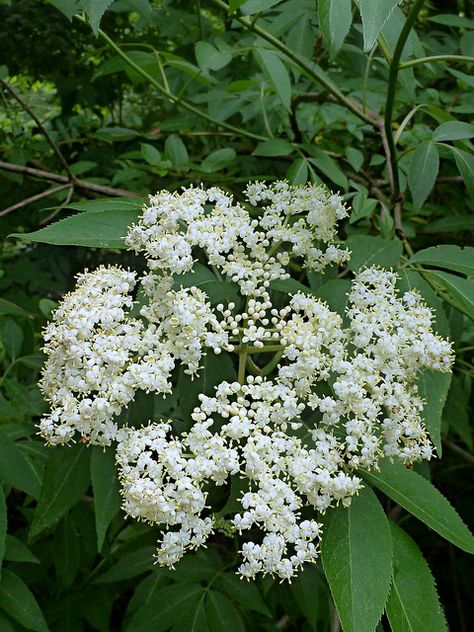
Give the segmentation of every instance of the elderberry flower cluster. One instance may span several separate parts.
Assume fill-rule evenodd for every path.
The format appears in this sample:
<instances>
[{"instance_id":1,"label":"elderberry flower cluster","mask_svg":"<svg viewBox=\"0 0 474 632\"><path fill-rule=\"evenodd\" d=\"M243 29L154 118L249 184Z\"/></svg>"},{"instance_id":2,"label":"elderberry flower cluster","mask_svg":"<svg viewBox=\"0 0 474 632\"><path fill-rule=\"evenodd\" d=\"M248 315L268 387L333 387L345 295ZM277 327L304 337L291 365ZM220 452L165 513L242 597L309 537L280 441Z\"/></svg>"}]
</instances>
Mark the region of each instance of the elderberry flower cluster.
<instances>
[{"instance_id":1,"label":"elderberry flower cluster","mask_svg":"<svg viewBox=\"0 0 474 632\"><path fill-rule=\"evenodd\" d=\"M348 260L349 253L337 245L337 222L348 214L340 198L317 186L292 187L282 181L269 186L261 183L248 185L242 205L219 189L191 188L175 194L163 191L151 197L136 225L131 226L126 241L131 249L146 256L148 270L142 277L118 267L102 267L79 276L75 291L65 297L45 331L46 362L41 385L52 410L40 422L40 432L50 444L67 443L79 435L89 444L115 445L125 513L163 528L157 551L157 562L173 567L187 551L205 544L219 520L209 505L209 490L222 487L228 496L237 486L240 509L231 516L229 527L243 535L241 577L253 578L260 573L291 579L305 563L316 560L322 531L318 516L339 503L347 507L363 484L356 471L360 468L376 468L383 457L400 459L404 464L432 457L432 448L422 417L424 404L416 383L422 370L450 371L452 361L450 344L433 333L431 312L415 290L399 295L396 273L375 267L363 270L354 279L343 316L307 291L287 296L274 290L271 282L288 280L290 264L317 271ZM139 391L166 396L173 388L173 374L179 366L192 377L201 375L205 353L233 355L236 379L222 379L212 393L201 393L189 420L183 419L187 431L178 431L171 419L131 419L128 426L122 413ZM200 258L215 271L216 279L192 286L193 266ZM215 285L232 291L235 298L215 304L205 288ZM136 307L135 292L142 293L141 308Z\"/></svg>"}]
</instances>

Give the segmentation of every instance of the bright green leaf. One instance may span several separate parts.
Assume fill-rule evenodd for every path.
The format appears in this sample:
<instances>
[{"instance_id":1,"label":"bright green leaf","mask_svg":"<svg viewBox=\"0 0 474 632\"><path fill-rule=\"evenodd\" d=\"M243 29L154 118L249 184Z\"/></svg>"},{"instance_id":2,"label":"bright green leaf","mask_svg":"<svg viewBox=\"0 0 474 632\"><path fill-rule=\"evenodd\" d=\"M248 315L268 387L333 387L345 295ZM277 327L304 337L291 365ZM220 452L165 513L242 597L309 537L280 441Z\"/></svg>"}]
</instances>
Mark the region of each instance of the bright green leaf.
<instances>
[{"instance_id":1,"label":"bright green leaf","mask_svg":"<svg viewBox=\"0 0 474 632\"><path fill-rule=\"evenodd\" d=\"M212 173L224 169L234 162L237 154L233 148L227 147L229 148L222 148L215 151L208 155L203 161L200 166L201 170L207 173Z\"/></svg>"},{"instance_id":2,"label":"bright green leaf","mask_svg":"<svg viewBox=\"0 0 474 632\"><path fill-rule=\"evenodd\" d=\"M392 586L386 606L386 612L393 632L416 632L423 630L434 632L446 632L447 628L445 618L438 597L435 584L430 569L417 545L407 533L395 524L390 523L393 541L393 573Z\"/></svg>"},{"instance_id":3,"label":"bright green leaf","mask_svg":"<svg viewBox=\"0 0 474 632\"><path fill-rule=\"evenodd\" d=\"M308 179L308 167L306 159L303 157L294 160L290 166L287 173L287 177L291 185L303 185L307 183Z\"/></svg>"},{"instance_id":4,"label":"bright green leaf","mask_svg":"<svg viewBox=\"0 0 474 632\"><path fill-rule=\"evenodd\" d=\"M380 471L362 471L363 477L412 514L446 539L460 548L470 553L474 553L474 537L447 499L428 481L428 480L399 463L390 463L387 459L380 463Z\"/></svg>"},{"instance_id":5,"label":"bright green leaf","mask_svg":"<svg viewBox=\"0 0 474 632\"><path fill-rule=\"evenodd\" d=\"M32 233L17 233L9 236L36 242L58 245L67 245L103 248L125 249L124 239L131 224L137 221L140 210L124 210L119 213L112 209L108 210L77 214L54 223Z\"/></svg>"},{"instance_id":6,"label":"bright green leaf","mask_svg":"<svg viewBox=\"0 0 474 632\"><path fill-rule=\"evenodd\" d=\"M322 541L321 550L323 565L342 625L344 632L373 632L383 612L390 587L392 548L391 536L388 522L384 512L373 491L369 488L365 488L353 498L350 506L346 508L341 505L331 511Z\"/></svg>"}]
</instances>

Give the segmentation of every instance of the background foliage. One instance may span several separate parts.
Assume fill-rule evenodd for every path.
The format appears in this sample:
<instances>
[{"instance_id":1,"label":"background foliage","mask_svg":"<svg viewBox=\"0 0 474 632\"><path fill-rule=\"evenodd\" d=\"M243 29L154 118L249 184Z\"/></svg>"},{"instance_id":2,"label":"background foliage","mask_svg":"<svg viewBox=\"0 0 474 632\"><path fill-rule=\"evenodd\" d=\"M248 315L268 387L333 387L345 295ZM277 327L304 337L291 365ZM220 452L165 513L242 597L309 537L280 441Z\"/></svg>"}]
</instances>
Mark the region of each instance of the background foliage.
<instances>
[{"instance_id":1,"label":"background foliage","mask_svg":"<svg viewBox=\"0 0 474 632\"><path fill-rule=\"evenodd\" d=\"M0 587L0 630L114 631L329 630L409 630L468 630L473 601L472 538L456 512L472 525L473 449L470 406L474 351L474 251L458 247L471 244L474 230L473 76L474 24L470 0L448 2L344 0L201 0L188 1L108 0L0 1L1 84L0 125L2 200L1 222L0 377L0 555L3 559ZM46 408L36 384L41 364L41 327L79 270L105 262L132 260L121 239L148 192L198 183L216 184L237 194L249 179L282 179L295 183L322 182L344 194L353 211L341 234L354 254L348 268L323 279L314 274L295 279L342 311L350 275L368 263L398 268L404 288L416 286L436 313L438 332L453 339L457 358L453 376L425 374L420 386L428 402L424 414L440 458L413 471L390 463L379 473L364 473L368 486L348 510L336 508L327 514L322 560L289 584L267 579L244 584L234 574L238 542L223 531L216 534L209 547L185 558L174 573L152 566L156 529L122 520L112 453L93 447L47 448L36 436L35 422ZM171 414L185 419L200 385L178 376L177 395L164 403L144 398L133 405L138 419ZM213 363L207 369L210 386L232 368ZM5 239L11 233L29 235L29 239Z\"/></svg>"}]
</instances>

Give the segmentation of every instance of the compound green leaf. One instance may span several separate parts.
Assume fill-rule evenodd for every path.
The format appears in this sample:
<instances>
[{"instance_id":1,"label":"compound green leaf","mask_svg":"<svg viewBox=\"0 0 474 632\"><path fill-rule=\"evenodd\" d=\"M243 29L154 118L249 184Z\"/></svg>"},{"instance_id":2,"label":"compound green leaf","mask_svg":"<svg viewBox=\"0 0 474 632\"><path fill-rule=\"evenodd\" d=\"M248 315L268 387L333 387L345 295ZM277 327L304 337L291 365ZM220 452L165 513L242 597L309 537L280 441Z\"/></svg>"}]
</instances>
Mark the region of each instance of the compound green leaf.
<instances>
[{"instance_id":1,"label":"compound green leaf","mask_svg":"<svg viewBox=\"0 0 474 632\"><path fill-rule=\"evenodd\" d=\"M26 493L30 494L33 498L38 499L41 491L41 480L36 470L28 458L22 451L17 444L9 438L3 430L0 430L0 480Z\"/></svg>"},{"instance_id":2,"label":"compound green leaf","mask_svg":"<svg viewBox=\"0 0 474 632\"><path fill-rule=\"evenodd\" d=\"M322 542L321 554L324 568L344 632L373 632L383 612L389 592L392 560L392 545L389 525L382 507L371 489L366 488L353 498L349 509L340 506L331 511Z\"/></svg>"}]
</instances>

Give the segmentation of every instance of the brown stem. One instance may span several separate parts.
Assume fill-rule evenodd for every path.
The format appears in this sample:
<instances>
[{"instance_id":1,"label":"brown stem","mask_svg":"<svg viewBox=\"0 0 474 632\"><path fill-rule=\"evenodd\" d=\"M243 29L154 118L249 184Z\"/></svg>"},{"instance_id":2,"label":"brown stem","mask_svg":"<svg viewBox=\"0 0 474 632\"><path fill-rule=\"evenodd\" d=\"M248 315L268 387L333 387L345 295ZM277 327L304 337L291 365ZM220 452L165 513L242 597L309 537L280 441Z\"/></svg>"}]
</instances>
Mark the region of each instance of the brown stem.
<instances>
[{"instance_id":1,"label":"brown stem","mask_svg":"<svg viewBox=\"0 0 474 632\"><path fill-rule=\"evenodd\" d=\"M24 207L31 203L35 202L39 200L52 195L60 191L68 188L72 188L69 183L58 186L25 199L1 211L0 212L0 217L4 216L14 211Z\"/></svg>"},{"instance_id":2,"label":"brown stem","mask_svg":"<svg viewBox=\"0 0 474 632\"><path fill-rule=\"evenodd\" d=\"M75 181L75 176L71 171L65 158L58 146L45 127L34 112L18 93L14 89L10 84L0 77L0 83L4 88L20 105L36 123L44 136L56 155L57 155L64 169L68 175L68 179L71 183Z\"/></svg>"},{"instance_id":3,"label":"brown stem","mask_svg":"<svg viewBox=\"0 0 474 632\"><path fill-rule=\"evenodd\" d=\"M74 193L74 188L75 187L71 186L67 194L66 199L60 204L61 205L45 218L38 223L41 226L48 224L62 209L68 205L71 200Z\"/></svg>"},{"instance_id":4,"label":"brown stem","mask_svg":"<svg viewBox=\"0 0 474 632\"><path fill-rule=\"evenodd\" d=\"M2 161L0 161L0 169L12 172L24 174L47 181L67 184L71 183L68 178L51 172L32 168ZM140 194L123 189L100 185L77 179L74 183L75 188L99 194L116 197L136 197Z\"/></svg>"}]
</instances>

